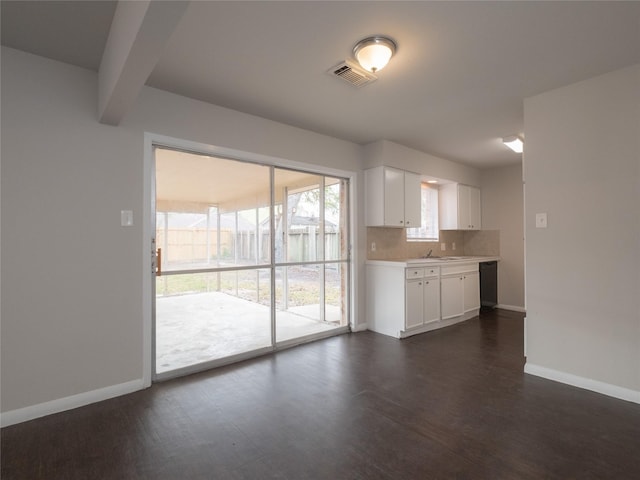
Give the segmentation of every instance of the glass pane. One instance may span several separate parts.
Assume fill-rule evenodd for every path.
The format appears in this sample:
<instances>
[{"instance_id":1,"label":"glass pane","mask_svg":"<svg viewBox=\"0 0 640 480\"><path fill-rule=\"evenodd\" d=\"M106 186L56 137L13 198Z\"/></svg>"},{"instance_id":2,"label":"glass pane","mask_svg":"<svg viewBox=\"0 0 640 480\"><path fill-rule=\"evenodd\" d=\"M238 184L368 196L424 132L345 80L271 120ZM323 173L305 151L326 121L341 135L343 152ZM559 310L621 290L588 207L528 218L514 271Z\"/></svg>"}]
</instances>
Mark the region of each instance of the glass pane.
<instances>
[{"instance_id":1,"label":"glass pane","mask_svg":"<svg viewBox=\"0 0 640 480\"><path fill-rule=\"evenodd\" d=\"M270 227L268 207L240 210L242 211L222 213L216 217L217 224L214 228L215 236L215 246L213 255L215 266L242 266L269 263L270 253L269 233Z\"/></svg>"},{"instance_id":2,"label":"glass pane","mask_svg":"<svg viewBox=\"0 0 640 480\"><path fill-rule=\"evenodd\" d=\"M270 294L270 278L268 268L233 272L187 274L156 277L156 372L160 373L270 346L271 342L271 327L269 302Z\"/></svg>"},{"instance_id":3,"label":"glass pane","mask_svg":"<svg viewBox=\"0 0 640 480\"><path fill-rule=\"evenodd\" d=\"M156 148L156 245L162 249L163 270L206 268L218 265L255 265L259 259L269 261L270 250L269 241L270 167L207 156Z\"/></svg>"},{"instance_id":4,"label":"glass pane","mask_svg":"<svg viewBox=\"0 0 640 480\"><path fill-rule=\"evenodd\" d=\"M236 251L237 230L236 219L236 212L232 212L230 213L223 213L219 215L219 247L217 259L217 266L232 266L237 264Z\"/></svg>"},{"instance_id":5,"label":"glass pane","mask_svg":"<svg viewBox=\"0 0 640 480\"><path fill-rule=\"evenodd\" d=\"M344 326L348 325L348 318L349 312L347 296L348 286L348 271L346 263L325 264L325 323L336 326Z\"/></svg>"},{"instance_id":6,"label":"glass pane","mask_svg":"<svg viewBox=\"0 0 640 480\"><path fill-rule=\"evenodd\" d=\"M325 240L324 244L325 254L325 260L343 260L348 258L348 236L347 219L348 206L347 198L347 180L325 177L325 184L324 215L324 230Z\"/></svg>"},{"instance_id":7,"label":"glass pane","mask_svg":"<svg viewBox=\"0 0 640 480\"><path fill-rule=\"evenodd\" d=\"M162 249L162 268L166 270L189 269L207 263L209 252L208 248L211 233L208 229L208 215L204 213L162 212L156 214L156 238L157 246Z\"/></svg>"},{"instance_id":8,"label":"glass pane","mask_svg":"<svg viewBox=\"0 0 640 480\"><path fill-rule=\"evenodd\" d=\"M257 249L258 255L257 263L262 264L266 264L270 263L271 252L270 225L270 207L264 207L258 209Z\"/></svg>"},{"instance_id":9,"label":"glass pane","mask_svg":"<svg viewBox=\"0 0 640 480\"><path fill-rule=\"evenodd\" d=\"M276 228L276 263L313 261L321 258L321 250L322 246L318 244L320 225L320 188L322 177L306 173L282 169L275 169L274 176L274 184L277 207Z\"/></svg>"},{"instance_id":10,"label":"glass pane","mask_svg":"<svg viewBox=\"0 0 640 480\"><path fill-rule=\"evenodd\" d=\"M268 269L252 269L250 270L245 270L226 272L221 272L214 274L219 280L219 290L226 294L235 296L244 300L255 302L264 305L270 305L270 279Z\"/></svg>"},{"instance_id":11,"label":"glass pane","mask_svg":"<svg viewBox=\"0 0 640 480\"><path fill-rule=\"evenodd\" d=\"M322 265L304 266L280 267L276 269L276 341L280 342L328 330L334 328L321 322L320 287L320 272Z\"/></svg>"}]
</instances>

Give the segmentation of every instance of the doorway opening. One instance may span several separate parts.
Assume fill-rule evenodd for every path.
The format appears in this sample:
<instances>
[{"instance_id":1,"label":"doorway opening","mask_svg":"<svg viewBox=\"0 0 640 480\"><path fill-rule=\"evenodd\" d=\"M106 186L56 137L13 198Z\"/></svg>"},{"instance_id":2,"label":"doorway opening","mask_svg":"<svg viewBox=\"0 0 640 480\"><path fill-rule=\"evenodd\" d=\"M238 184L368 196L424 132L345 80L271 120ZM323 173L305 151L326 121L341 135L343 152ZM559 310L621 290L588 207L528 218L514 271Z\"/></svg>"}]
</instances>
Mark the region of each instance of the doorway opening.
<instances>
[{"instance_id":1,"label":"doorway opening","mask_svg":"<svg viewBox=\"0 0 640 480\"><path fill-rule=\"evenodd\" d=\"M153 299L153 375L155 379L168 378L228 363L318 338L347 332L349 327L350 275L349 240L349 179L155 146L155 184L153 244L155 273Z\"/></svg>"}]
</instances>

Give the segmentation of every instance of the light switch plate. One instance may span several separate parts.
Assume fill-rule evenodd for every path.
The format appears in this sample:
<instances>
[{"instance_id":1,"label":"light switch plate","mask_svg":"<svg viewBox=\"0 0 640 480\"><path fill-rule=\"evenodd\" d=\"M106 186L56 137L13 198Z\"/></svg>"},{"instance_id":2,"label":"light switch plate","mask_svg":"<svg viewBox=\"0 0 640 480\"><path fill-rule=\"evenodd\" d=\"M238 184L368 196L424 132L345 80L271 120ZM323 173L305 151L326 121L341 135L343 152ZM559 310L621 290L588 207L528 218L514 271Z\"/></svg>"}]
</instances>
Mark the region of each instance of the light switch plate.
<instances>
[{"instance_id":1,"label":"light switch plate","mask_svg":"<svg viewBox=\"0 0 640 480\"><path fill-rule=\"evenodd\" d=\"M547 213L537 213L536 216L536 228L547 228Z\"/></svg>"},{"instance_id":2,"label":"light switch plate","mask_svg":"<svg viewBox=\"0 0 640 480\"><path fill-rule=\"evenodd\" d=\"M121 213L121 226L133 226L133 212L130 210L122 210Z\"/></svg>"}]
</instances>

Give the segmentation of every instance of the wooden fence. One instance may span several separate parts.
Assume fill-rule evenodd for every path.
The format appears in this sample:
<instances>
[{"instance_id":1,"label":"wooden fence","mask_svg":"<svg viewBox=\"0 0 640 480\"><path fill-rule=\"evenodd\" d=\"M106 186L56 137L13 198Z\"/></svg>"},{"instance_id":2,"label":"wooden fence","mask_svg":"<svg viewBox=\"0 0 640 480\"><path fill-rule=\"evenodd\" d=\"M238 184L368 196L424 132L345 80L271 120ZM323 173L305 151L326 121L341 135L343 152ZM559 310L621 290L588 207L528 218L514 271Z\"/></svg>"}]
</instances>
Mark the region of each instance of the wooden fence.
<instances>
[{"instance_id":1,"label":"wooden fence","mask_svg":"<svg viewBox=\"0 0 640 480\"><path fill-rule=\"evenodd\" d=\"M166 265L192 263L205 263L218 259L228 261L241 261L245 260L256 261L256 232L252 231L238 232L235 236L233 230L221 230L219 236L217 231L204 228L171 229L160 229L156 230L156 245L163 249L163 261ZM319 256L319 250L320 234L314 229L306 229L295 232L290 232L288 236L288 261L292 262L317 260ZM325 259L340 259L340 237L338 232L326 232L325 237ZM262 232L258 248L260 252L260 260L266 262L269 257L269 232Z\"/></svg>"}]
</instances>

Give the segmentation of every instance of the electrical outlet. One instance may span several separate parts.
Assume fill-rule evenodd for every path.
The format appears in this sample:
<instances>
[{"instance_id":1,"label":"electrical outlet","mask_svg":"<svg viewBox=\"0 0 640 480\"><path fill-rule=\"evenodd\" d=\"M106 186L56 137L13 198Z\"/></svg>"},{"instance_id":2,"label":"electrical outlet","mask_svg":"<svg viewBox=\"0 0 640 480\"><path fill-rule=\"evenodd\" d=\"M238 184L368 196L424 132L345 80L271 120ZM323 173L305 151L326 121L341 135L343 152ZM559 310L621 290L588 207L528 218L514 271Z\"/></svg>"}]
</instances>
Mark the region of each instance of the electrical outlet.
<instances>
[{"instance_id":1,"label":"electrical outlet","mask_svg":"<svg viewBox=\"0 0 640 480\"><path fill-rule=\"evenodd\" d=\"M446 249L446 243L442 242L444 243L441 243L441 251L445 251Z\"/></svg>"},{"instance_id":2,"label":"electrical outlet","mask_svg":"<svg viewBox=\"0 0 640 480\"><path fill-rule=\"evenodd\" d=\"M376 251L376 244L377 243L373 242L371 244L371 251L374 252Z\"/></svg>"},{"instance_id":3,"label":"electrical outlet","mask_svg":"<svg viewBox=\"0 0 640 480\"><path fill-rule=\"evenodd\" d=\"M452 250L456 251L454 250L456 250L456 245L454 241L452 244Z\"/></svg>"}]
</instances>

